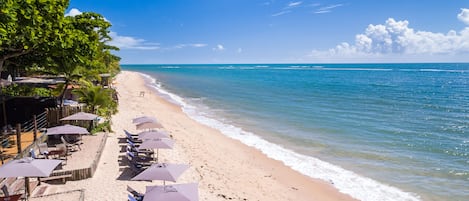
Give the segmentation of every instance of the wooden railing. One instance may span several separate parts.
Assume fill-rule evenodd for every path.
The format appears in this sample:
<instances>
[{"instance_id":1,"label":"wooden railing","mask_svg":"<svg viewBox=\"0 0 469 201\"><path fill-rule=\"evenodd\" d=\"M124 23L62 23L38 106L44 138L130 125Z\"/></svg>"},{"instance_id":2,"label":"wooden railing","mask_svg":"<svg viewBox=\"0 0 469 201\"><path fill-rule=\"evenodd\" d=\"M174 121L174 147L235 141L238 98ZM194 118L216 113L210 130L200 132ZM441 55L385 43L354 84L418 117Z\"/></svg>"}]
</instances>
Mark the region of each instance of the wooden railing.
<instances>
[{"instance_id":1,"label":"wooden railing","mask_svg":"<svg viewBox=\"0 0 469 201\"><path fill-rule=\"evenodd\" d=\"M102 137L101 141L98 148L97 153L92 163L89 167L85 168L70 170L61 170L55 171L49 176L54 176L67 175L71 174L72 176L69 180L75 181L76 180L81 180L93 177L98 165L103 151L107 140L108 133L103 133L104 137Z\"/></svg>"},{"instance_id":2,"label":"wooden railing","mask_svg":"<svg viewBox=\"0 0 469 201\"><path fill-rule=\"evenodd\" d=\"M84 110L84 106L82 105L78 105L80 106L67 106L51 108L46 108L47 116L48 127L52 127L54 126L61 125L62 121L61 123L60 119L76 113L81 112Z\"/></svg>"}]
</instances>

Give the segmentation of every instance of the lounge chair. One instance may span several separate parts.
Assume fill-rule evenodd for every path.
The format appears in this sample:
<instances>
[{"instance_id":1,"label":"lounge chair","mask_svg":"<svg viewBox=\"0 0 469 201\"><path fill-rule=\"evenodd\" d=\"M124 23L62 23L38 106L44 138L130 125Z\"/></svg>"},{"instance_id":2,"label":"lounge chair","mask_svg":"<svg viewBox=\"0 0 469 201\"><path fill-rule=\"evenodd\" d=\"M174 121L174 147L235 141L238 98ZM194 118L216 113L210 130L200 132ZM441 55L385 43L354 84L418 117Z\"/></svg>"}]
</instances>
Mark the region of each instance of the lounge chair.
<instances>
[{"instance_id":1,"label":"lounge chair","mask_svg":"<svg viewBox=\"0 0 469 201\"><path fill-rule=\"evenodd\" d=\"M129 132L126 130L124 130L124 131L127 136L131 136L136 138L137 136L138 138L138 134L134 134Z\"/></svg>"},{"instance_id":2,"label":"lounge chair","mask_svg":"<svg viewBox=\"0 0 469 201\"><path fill-rule=\"evenodd\" d=\"M128 200L131 201L140 201L144 199L142 198L140 199L133 196L134 195L128 194Z\"/></svg>"},{"instance_id":3,"label":"lounge chair","mask_svg":"<svg viewBox=\"0 0 469 201\"><path fill-rule=\"evenodd\" d=\"M133 172L138 174L139 173L141 172L152 165L153 163L149 160L145 161L140 159L142 158L134 156L133 154L128 152L127 155L128 159L128 163L129 167Z\"/></svg>"},{"instance_id":4,"label":"lounge chair","mask_svg":"<svg viewBox=\"0 0 469 201\"><path fill-rule=\"evenodd\" d=\"M129 143L129 141L133 143L142 143L142 140L139 139L134 137L133 136L126 132L127 143L128 141Z\"/></svg>"},{"instance_id":5,"label":"lounge chair","mask_svg":"<svg viewBox=\"0 0 469 201\"><path fill-rule=\"evenodd\" d=\"M148 157L152 157L154 155L154 151L152 150L143 149L143 150L137 148L130 145L127 145L126 149L127 151L135 153L136 155L143 154Z\"/></svg>"},{"instance_id":6,"label":"lounge chair","mask_svg":"<svg viewBox=\"0 0 469 201\"><path fill-rule=\"evenodd\" d=\"M80 151L81 149L81 148L79 144L80 143L70 143L65 140L63 136L61 136L61 140L63 144L65 144L67 148L71 151L76 151L75 147L76 148L77 147Z\"/></svg>"},{"instance_id":7,"label":"lounge chair","mask_svg":"<svg viewBox=\"0 0 469 201\"><path fill-rule=\"evenodd\" d=\"M138 198L143 198L144 194L140 193L134 189L127 185L127 190L131 195L132 193L133 197Z\"/></svg>"},{"instance_id":8,"label":"lounge chair","mask_svg":"<svg viewBox=\"0 0 469 201\"><path fill-rule=\"evenodd\" d=\"M15 201L20 200L20 199L23 195L22 193L13 195L10 195L10 190L7 185L3 185L1 188L1 190L3 193L3 197L0 197L0 200L4 200Z\"/></svg>"},{"instance_id":9,"label":"lounge chair","mask_svg":"<svg viewBox=\"0 0 469 201\"><path fill-rule=\"evenodd\" d=\"M47 143L41 143L37 144L37 145L39 152L39 154L45 156L47 155L49 151Z\"/></svg>"},{"instance_id":10,"label":"lounge chair","mask_svg":"<svg viewBox=\"0 0 469 201\"><path fill-rule=\"evenodd\" d=\"M68 149L65 144L58 144L57 147L58 158L61 160L62 160L66 163L65 164L67 163L67 159L69 154Z\"/></svg>"},{"instance_id":11,"label":"lounge chair","mask_svg":"<svg viewBox=\"0 0 469 201\"><path fill-rule=\"evenodd\" d=\"M142 164L150 164L153 160L153 158L145 156L140 156L136 155L133 153L129 151L127 151L127 156L129 160L130 161L131 161Z\"/></svg>"},{"instance_id":12,"label":"lounge chair","mask_svg":"<svg viewBox=\"0 0 469 201\"><path fill-rule=\"evenodd\" d=\"M140 145L140 143L135 143L133 142L128 139L127 140L127 144L133 148L138 148Z\"/></svg>"},{"instance_id":13,"label":"lounge chair","mask_svg":"<svg viewBox=\"0 0 469 201\"><path fill-rule=\"evenodd\" d=\"M30 153L30 157L34 159L44 159L47 158L43 155L36 155L35 151L32 147L29 152Z\"/></svg>"}]
</instances>

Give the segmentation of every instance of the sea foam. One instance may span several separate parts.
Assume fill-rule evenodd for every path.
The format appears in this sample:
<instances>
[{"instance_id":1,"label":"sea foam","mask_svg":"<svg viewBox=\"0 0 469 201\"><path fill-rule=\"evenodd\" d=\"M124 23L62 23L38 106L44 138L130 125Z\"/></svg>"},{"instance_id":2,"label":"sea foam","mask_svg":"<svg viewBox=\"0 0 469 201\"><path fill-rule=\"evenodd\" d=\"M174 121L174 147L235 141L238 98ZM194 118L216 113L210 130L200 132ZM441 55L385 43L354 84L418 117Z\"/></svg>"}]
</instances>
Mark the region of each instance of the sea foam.
<instances>
[{"instance_id":1,"label":"sea foam","mask_svg":"<svg viewBox=\"0 0 469 201\"><path fill-rule=\"evenodd\" d=\"M413 201L420 200L419 196L409 192L405 192L395 187L387 185L332 164L313 157L300 154L276 144L271 143L258 136L253 133L245 131L241 128L220 121L214 118L210 118L202 111L198 108L185 102L183 98L164 89L161 84L156 81L156 79L146 74L140 73L150 82L149 86L153 88L165 99L182 107L182 110L190 117L198 122L218 130L225 135L231 138L238 140L247 145L255 148L259 150L267 156L271 158L282 162L293 169L307 176L314 178L321 179L330 183L341 192L349 195L356 199L364 201L394 201L398 200L407 201Z\"/></svg>"}]
</instances>

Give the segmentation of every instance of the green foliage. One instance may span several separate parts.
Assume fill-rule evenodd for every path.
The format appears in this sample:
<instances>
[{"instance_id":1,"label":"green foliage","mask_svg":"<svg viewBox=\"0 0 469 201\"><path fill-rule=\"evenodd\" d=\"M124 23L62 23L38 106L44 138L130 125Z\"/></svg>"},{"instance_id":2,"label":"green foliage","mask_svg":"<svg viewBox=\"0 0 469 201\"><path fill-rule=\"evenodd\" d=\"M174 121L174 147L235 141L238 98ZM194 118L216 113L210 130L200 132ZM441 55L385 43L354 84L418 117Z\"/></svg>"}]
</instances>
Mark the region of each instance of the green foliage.
<instances>
[{"instance_id":1,"label":"green foliage","mask_svg":"<svg viewBox=\"0 0 469 201\"><path fill-rule=\"evenodd\" d=\"M96 126L91 130L91 134L95 134L99 132L112 132L111 126L111 122L108 120L106 120L106 121L100 124L99 124Z\"/></svg>"},{"instance_id":2,"label":"green foliage","mask_svg":"<svg viewBox=\"0 0 469 201\"><path fill-rule=\"evenodd\" d=\"M118 50L118 48L105 44L112 39L109 34L110 23L97 13L87 12L74 16L64 16L70 0L0 0L0 74L4 68L17 72L26 72L26 74L44 74L65 76L65 83L52 90L48 90L39 88L26 90L13 85L4 92L14 95L23 95L27 94L57 96L62 100L69 84L80 83L84 80L88 81L99 80L99 73L110 73L115 76L120 70L119 64L120 58L112 54L111 50ZM86 103L91 111L108 118L117 111L117 103L113 101L111 90L85 84L74 92L80 96L80 101Z\"/></svg>"},{"instance_id":3,"label":"green foliage","mask_svg":"<svg viewBox=\"0 0 469 201\"><path fill-rule=\"evenodd\" d=\"M2 70L3 64L6 60L35 52L47 52L50 47L56 44L57 38L61 37L58 31L63 28L64 13L70 1L66 0L25 0L21 1L15 0L2 0L0 3L0 71Z\"/></svg>"},{"instance_id":4,"label":"green foliage","mask_svg":"<svg viewBox=\"0 0 469 201\"><path fill-rule=\"evenodd\" d=\"M2 92L4 95L13 96L33 96L44 97L48 97L52 96L52 92L50 89L39 87L33 87L22 85L13 84L6 87L2 88Z\"/></svg>"},{"instance_id":5,"label":"green foliage","mask_svg":"<svg viewBox=\"0 0 469 201\"><path fill-rule=\"evenodd\" d=\"M79 96L79 101L86 104L88 111L92 112L104 117L109 118L113 114L117 113L117 104L112 98L112 91L109 89L105 89L99 86L85 85L80 88L73 91L74 94Z\"/></svg>"},{"instance_id":6,"label":"green foliage","mask_svg":"<svg viewBox=\"0 0 469 201\"><path fill-rule=\"evenodd\" d=\"M109 35L109 29L111 25L104 17L97 13L87 12L74 16L64 16L69 0L26 0L22 1L12 0L1 0L0 5L0 73L4 65L9 69L17 69L28 72L65 76L65 86L59 96L62 101L66 89L68 85L82 78L90 79L97 79L99 73L109 73L116 74L119 70L119 57L111 54L110 50L117 50L119 49L105 44L112 39Z\"/></svg>"}]
</instances>

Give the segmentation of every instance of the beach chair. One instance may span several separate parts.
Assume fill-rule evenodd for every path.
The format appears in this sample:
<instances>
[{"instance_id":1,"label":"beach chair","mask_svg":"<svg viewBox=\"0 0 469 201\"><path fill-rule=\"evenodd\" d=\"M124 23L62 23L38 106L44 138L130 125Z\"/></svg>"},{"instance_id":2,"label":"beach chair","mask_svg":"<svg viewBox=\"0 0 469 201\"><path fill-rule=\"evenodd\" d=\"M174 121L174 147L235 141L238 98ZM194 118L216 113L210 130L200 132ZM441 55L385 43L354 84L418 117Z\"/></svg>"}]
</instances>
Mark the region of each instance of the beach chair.
<instances>
[{"instance_id":1,"label":"beach chair","mask_svg":"<svg viewBox=\"0 0 469 201\"><path fill-rule=\"evenodd\" d=\"M127 185L127 191L135 198L139 198L143 199L144 194L140 193L134 189Z\"/></svg>"},{"instance_id":2,"label":"beach chair","mask_svg":"<svg viewBox=\"0 0 469 201\"><path fill-rule=\"evenodd\" d=\"M67 145L62 144L58 144L57 147L58 158L61 160L62 160L66 163L65 164L67 163L67 159L69 154L68 149L66 146Z\"/></svg>"},{"instance_id":3,"label":"beach chair","mask_svg":"<svg viewBox=\"0 0 469 201\"><path fill-rule=\"evenodd\" d=\"M45 159L46 157L42 155L40 156L36 155L35 151L32 147L29 152L30 153L30 157L34 159Z\"/></svg>"},{"instance_id":4,"label":"beach chair","mask_svg":"<svg viewBox=\"0 0 469 201\"><path fill-rule=\"evenodd\" d=\"M129 141L133 143L142 143L142 140L138 140L140 139L134 137L128 133L126 133L127 142L129 142Z\"/></svg>"},{"instance_id":5,"label":"beach chair","mask_svg":"<svg viewBox=\"0 0 469 201\"><path fill-rule=\"evenodd\" d=\"M153 150L140 150L130 146L131 145L127 145L126 150L127 151L131 152L135 155L139 157L147 157L151 158L155 155Z\"/></svg>"},{"instance_id":6,"label":"beach chair","mask_svg":"<svg viewBox=\"0 0 469 201\"><path fill-rule=\"evenodd\" d=\"M134 152L127 151L127 155L129 160L132 161L139 163L145 164L146 163L152 162L153 160L153 158L146 156L139 156L133 153Z\"/></svg>"},{"instance_id":7,"label":"beach chair","mask_svg":"<svg viewBox=\"0 0 469 201\"><path fill-rule=\"evenodd\" d=\"M128 194L128 200L131 201L142 201L138 199L133 196L134 195Z\"/></svg>"},{"instance_id":8,"label":"beach chair","mask_svg":"<svg viewBox=\"0 0 469 201\"><path fill-rule=\"evenodd\" d=\"M7 185L3 185L1 188L1 189L3 193L4 197L9 197L10 196L8 186Z\"/></svg>"},{"instance_id":9,"label":"beach chair","mask_svg":"<svg viewBox=\"0 0 469 201\"><path fill-rule=\"evenodd\" d=\"M80 143L70 143L65 140L63 136L61 136L61 140L64 145L66 145L67 149L69 149L71 151L76 151L75 147L76 149L77 147L80 151L81 149L81 148L79 144Z\"/></svg>"},{"instance_id":10,"label":"beach chair","mask_svg":"<svg viewBox=\"0 0 469 201\"><path fill-rule=\"evenodd\" d=\"M1 189L3 193L3 197L0 197L0 200L5 200L14 201L19 200L22 196L23 194L10 195L10 191L7 185L3 185L1 188Z\"/></svg>"},{"instance_id":11,"label":"beach chair","mask_svg":"<svg viewBox=\"0 0 469 201\"><path fill-rule=\"evenodd\" d=\"M151 158L145 158L137 156L136 156L130 152L127 152L128 166L129 164L130 169L136 173L140 172L144 170L153 164L152 161L154 160Z\"/></svg>"},{"instance_id":12,"label":"beach chair","mask_svg":"<svg viewBox=\"0 0 469 201\"><path fill-rule=\"evenodd\" d=\"M131 136L135 138L138 137L138 134L135 134L131 133L124 129L124 131L127 136Z\"/></svg>"},{"instance_id":13,"label":"beach chair","mask_svg":"<svg viewBox=\"0 0 469 201\"><path fill-rule=\"evenodd\" d=\"M48 153L49 152L47 143L41 143L37 144L37 145L39 152L40 155L46 156Z\"/></svg>"},{"instance_id":14,"label":"beach chair","mask_svg":"<svg viewBox=\"0 0 469 201\"><path fill-rule=\"evenodd\" d=\"M138 148L140 144L139 143L135 143L127 139L127 144L133 148L139 149Z\"/></svg>"}]
</instances>

